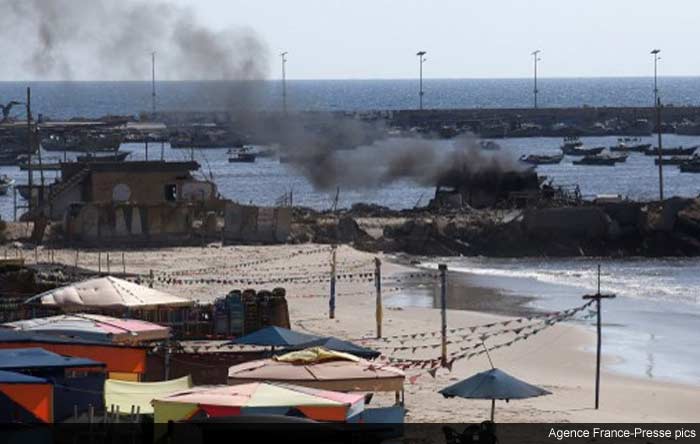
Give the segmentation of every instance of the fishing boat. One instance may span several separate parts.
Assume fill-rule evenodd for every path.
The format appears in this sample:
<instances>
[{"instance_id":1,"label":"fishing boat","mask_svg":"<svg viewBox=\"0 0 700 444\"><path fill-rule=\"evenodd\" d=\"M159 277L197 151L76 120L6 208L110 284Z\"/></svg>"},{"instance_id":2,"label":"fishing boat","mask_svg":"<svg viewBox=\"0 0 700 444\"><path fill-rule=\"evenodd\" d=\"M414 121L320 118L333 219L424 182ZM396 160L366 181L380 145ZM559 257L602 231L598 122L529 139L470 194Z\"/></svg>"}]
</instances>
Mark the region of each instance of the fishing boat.
<instances>
[{"instance_id":1,"label":"fishing boat","mask_svg":"<svg viewBox=\"0 0 700 444\"><path fill-rule=\"evenodd\" d=\"M612 156L608 154L599 154L597 155L589 155L585 156L581 159L573 162L574 165L601 166L614 166L616 163L625 162L627 158L627 155L622 155Z\"/></svg>"},{"instance_id":2,"label":"fishing boat","mask_svg":"<svg viewBox=\"0 0 700 444\"><path fill-rule=\"evenodd\" d=\"M622 142L610 147L610 150L614 152L636 152L643 153L651 148L651 144L629 144Z\"/></svg>"},{"instance_id":3,"label":"fishing boat","mask_svg":"<svg viewBox=\"0 0 700 444\"><path fill-rule=\"evenodd\" d=\"M662 160L663 165L681 165L692 161L697 158L694 156L673 156L669 157L663 157ZM657 166L660 163L657 157L654 161Z\"/></svg>"},{"instance_id":4,"label":"fishing boat","mask_svg":"<svg viewBox=\"0 0 700 444\"><path fill-rule=\"evenodd\" d=\"M6 175L2 175L1 177L0 175L0 195L5 195L9 192L8 191L12 186L15 182L15 180Z\"/></svg>"},{"instance_id":5,"label":"fishing boat","mask_svg":"<svg viewBox=\"0 0 700 444\"><path fill-rule=\"evenodd\" d=\"M109 132L83 131L75 133L52 133L41 139L41 145L44 150L49 151L94 152L117 151L123 139L123 134L116 132Z\"/></svg>"},{"instance_id":6,"label":"fishing boat","mask_svg":"<svg viewBox=\"0 0 700 444\"><path fill-rule=\"evenodd\" d=\"M563 151L566 148L575 148L580 147L584 144L583 143L577 136L567 136L569 137L565 137L561 147Z\"/></svg>"},{"instance_id":7,"label":"fishing boat","mask_svg":"<svg viewBox=\"0 0 700 444\"><path fill-rule=\"evenodd\" d=\"M561 149L564 154L574 156L590 156L597 155L604 151L605 147L586 148L582 148L579 146L562 146Z\"/></svg>"},{"instance_id":8,"label":"fishing boat","mask_svg":"<svg viewBox=\"0 0 700 444\"><path fill-rule=\"evenodd\" d=\"M132 153L129 151L122 151L111 154L99 155L93 153L89 153L85 155L81 155L77 156L77 162L118 162L123 161Z\"/></svg>"},{"instance_id":9,"label":"fishing boat","mask_svg":"<svg viewBox=\"0 0 700 444\"><path fill-rule=\"evenodd\" d=\"M542 155L536 154L524 155L520 157L519 161L533 165L559 164L565 156L562 152L561 154L551 155Z\"/></svg>"},{"instance_id":10,"label":"fishing boat","mask_svg":"<svg viewBox=\"0 0 700 444\"><path fill-rule=\"evenodd\" d=\"M680 171L686 173L700 173L700 158L696 157L689 161L684 163L679 166Z\"/></svg>"},{"instance_id":11,"label":"fishing boat","mask_svg":"<svg viewBox=\"0 0 700 444\"><path fill-rule=\"evenodd\" d=\"M236 150L228 150L230 155L228 159L229 163L252 163L256 161L257 156L250 147L246 146Z\"/></svg>"},{"instance_id":12,"label":"fishing boat","mask_svg":"<svg viewBox=\"0 0 700 444\"><path fill-rule=\"evenodd\" d=\"M681 147L661 149L661 156L689 156L693 155L698 148L698 146L695 146L687 148ZM654 147L656 148L650 148L643 153L648 156L658 156L658 148Z\"/></svg>"}]
</instances>

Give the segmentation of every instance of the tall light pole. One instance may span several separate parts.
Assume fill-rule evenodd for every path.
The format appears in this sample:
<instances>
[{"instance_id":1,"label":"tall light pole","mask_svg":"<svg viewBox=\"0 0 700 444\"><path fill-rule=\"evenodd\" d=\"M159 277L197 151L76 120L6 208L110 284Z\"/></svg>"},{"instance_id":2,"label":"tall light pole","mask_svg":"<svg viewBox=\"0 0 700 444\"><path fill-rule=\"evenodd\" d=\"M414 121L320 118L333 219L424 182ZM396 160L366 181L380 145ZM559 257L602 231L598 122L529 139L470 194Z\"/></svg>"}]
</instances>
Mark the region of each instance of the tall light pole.
<instances>
[{"instance_id":1,"label":"tall light pole","mask_svg":"<svg viewBox=\"0 0 700 444\"><path fill-rule=\"evenodd\" d=\"M283 108L283 112L287 115L287 104L286 81L286 61L287 63L286 55L289 53L285 51L280 54L282 66L282 90Z\"/></svg>"},{"instance_id":2,"label":"tall light pole","mask_svg":"<svg viewBox=\"0 0 700 444\"><path fill-rule=\"evenodd\" d=\"M654 106L658 106L658 85L657 80L658 66L658 62L660 59L659 53L662 51L659 49L655 49L651 51L654 59Z\"/></svg>"},{"instance_id":3,"label":"tall light pole","mask_svg":"<svg viewBox=\"0 0 700 444\"><path fill-rule=\"evenodd\" d=\"M422 110L423 108L423 98L424 94L423 87L423 64L426 60L424 57L427 51L420 51L415 54L419 57L419 109Z\"/></svg>"},{"instance_id":4,"label":"tall light pole","mask_svg":"<svg viewBox=\"0 0 700 444\"><path fill-rule=\"evenodd\" d=\"M538 63L541 59L539 58L539 54L542 50L536 50L530 54L533 56L534 64L534 91L533 89L534 95L534 108L537 109L538 107Z\"/></svg>"},{"instance_id":5,"label":"tall light pole","mask_svg":"<svg viewBox=\"0 0 700 444\"><path fill-rule=\"evenodd\" d=\"M152 57L152 113L154 118L155 118L156 108L156 99L155 78L155 56L156 52L154 51L151 53Z\"/></svg>"}]
</instances>

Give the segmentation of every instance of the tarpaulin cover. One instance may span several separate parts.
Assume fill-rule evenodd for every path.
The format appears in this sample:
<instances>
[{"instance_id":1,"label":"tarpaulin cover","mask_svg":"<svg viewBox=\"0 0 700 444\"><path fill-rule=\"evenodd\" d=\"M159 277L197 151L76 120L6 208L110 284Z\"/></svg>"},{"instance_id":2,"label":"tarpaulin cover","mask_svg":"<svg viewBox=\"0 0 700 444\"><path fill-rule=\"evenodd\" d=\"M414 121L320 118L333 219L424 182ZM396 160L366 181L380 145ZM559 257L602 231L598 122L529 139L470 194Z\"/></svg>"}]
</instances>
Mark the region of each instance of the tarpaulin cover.
<instances>
[{"instance_id":1,"label":"tarpaulin cover","mask_svg":"<svg viewBox=\"0 0 700 444\"><path fill-rule=\"evenodd\" d=\"M151 341L165 339L169 336L169 328L149 322L135 319L123 319L96 314L76 313L16 321L3 324L5 326L17 330L34 332L86 339L116 342L127 342L132 343L144 341Z\"/></svg>"},{"instance_id":2,"label":"tarpaulin cover","mask_svg":"<svg viewBox=\"0 0 700 444\"><path fill-rule=\"evenodd\" d=\"M46 384L47 380L46 379L15 372L7 371L0 370L0 384L22 383L23 384Z\"/></svg>"},{"instance_id":3,"label":"tarpaulin cover","mask_svg":"<svg viewBox=\"0 0 700 444\"><path fill-rule=\"evenodd\" d=\"M16 370L49 368L64 368L87 367L103 367L105 364L89 359L68 357L62 356L40 348L26 348L22 349L6 349L0 350L0 369L9 370L18 369Z\"/></svg>"},{"instance_id":4,"label":"tarpaulin cover","mask_svg":"<svg viewBox=\"0 0 700 444\"><path fill-rule=\"evenodd\" d=\"M330 361L342 361L359 362L360 358L350 354L326 349L322 347L312 347L297 351L291 352L273 357L275 361L297 364L313 364Z\"/></svg>"},{"instance_id":5,"label":"tarpaulin cover","mask_svg":"<svg viewBox=\"0 0 700 444\"><path fill-rule=\"evenodd\" d=\"M189 306L193 305L193 301L175 296L167 293L110 276L88 280L44 292L27 300L26 303L51 306L70 307L132 308L143 309L169 306L174 307Z\"/></svg>"},{"instance_id":6,"label":"tarpaulin cover","mask_svg":"<svg viewBox=\"0 0 700 444\"><path fill-rule=\"evenodd\" d=\"M269 326L238 338L230 342L230 344L243 345L276 346L293 346L320 339L322 337L296 332L285 328L274 326Z\"/></svg>"},{"instance_id":7,"label":"tarpaulin cover","mask_svg":"<svg viewBox=\"0 0 700 444\"><path fill-rule=\"evenodd\" d=\"M140 414L153 414L152 400L158 398L162 398L174 393L183 391L192 387L192 381L190 376L186 376L181 378L166 381L154 382L131 382L109 379L105 382L104 391L105 404L109 409L113 405L119 408L120 412L127 413L131 412L131 407L140 408Z\"/></svg>"},{"instance_id":8,"label":"tarpaulin cover","mask_svg":"<svg viewBox=\"0 0 700 444\"><path fill-rule=\"evenodd\" d=\"M364 407L364 394L348 394L282 384L274 384L259 382L232 386L219 386L197 387L162 398L153 400L156 422L163 422L186 419L192 416L196 411L201 410L210 416L225 415L233 415L237 412L242 415L268 413L273 411L277 414L283 415L292 410L300 412L310 419L322 421L342 421L361 412Z\"/></svg>"},{"instance_id":9,"label":"tarpaulin cover","mask_svg":"<svg viewBox=\"0 0 700 444\"><path fill-rule=\"evenodd\" d=\"M307 363L302 363L296 355L309 354L301 351L279 357L275 359L263 359L240 364L229 368L228 377L229 384L239 384L255 381L273 381L331 390L346 391L400 391L403 386L405 375L401 370L379 363L375 363L342 353L325 351L336 356L345 356L345 359L339 359L323 361L316 361L312 360ZM315 351L309 355L314 356Z\"/></svg>"}]
</instances>

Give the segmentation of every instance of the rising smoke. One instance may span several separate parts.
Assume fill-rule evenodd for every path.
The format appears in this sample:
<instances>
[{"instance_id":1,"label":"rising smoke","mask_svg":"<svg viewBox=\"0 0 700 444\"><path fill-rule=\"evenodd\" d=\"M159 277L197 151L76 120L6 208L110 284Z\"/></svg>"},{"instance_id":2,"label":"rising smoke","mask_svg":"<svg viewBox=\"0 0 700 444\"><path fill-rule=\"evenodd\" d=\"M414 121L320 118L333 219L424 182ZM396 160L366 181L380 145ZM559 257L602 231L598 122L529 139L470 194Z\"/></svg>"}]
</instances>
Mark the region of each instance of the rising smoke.
<instances>
[{"instance_id":1,"label":"rising smoke","mask_svg":"<svg viewBox=\"0 0 700 444\"><path fill-rule=\"evenodd\" d=\"M0 45L3 55L3 66L0 72L2 78L13 80L26 77L28 73L37 80L142 80L150 77L150 52L158 52L159 80L262 80L268 74L268 51L266 46L253 30L243 27L212 30L197 21L192 9L160 1L134 0L0 0L1 9L0 22L3 31Z\"/></svg>"},{"instance_id":2,"label":"rising smoke","mask_svg":"<svg viewBox=\"0 0 700 444\"><path fill-rule=\"evenodd\" d=\"M495 179L504 173L514 171L522 171L523 168L512 154L504 151L484 151L472 135L463 135L449 142L426 138L412 137L386 138L351 150L326 149L327 139L321 138L322 144L308 144L297 148L296 155L289 157L292 164L305 175L316 189L329 191L339 187L343 189L375 189L400 181L408 181L424 186L446 185L457 186L480 174L488 175Z\"/></svg>"}]
</instances>

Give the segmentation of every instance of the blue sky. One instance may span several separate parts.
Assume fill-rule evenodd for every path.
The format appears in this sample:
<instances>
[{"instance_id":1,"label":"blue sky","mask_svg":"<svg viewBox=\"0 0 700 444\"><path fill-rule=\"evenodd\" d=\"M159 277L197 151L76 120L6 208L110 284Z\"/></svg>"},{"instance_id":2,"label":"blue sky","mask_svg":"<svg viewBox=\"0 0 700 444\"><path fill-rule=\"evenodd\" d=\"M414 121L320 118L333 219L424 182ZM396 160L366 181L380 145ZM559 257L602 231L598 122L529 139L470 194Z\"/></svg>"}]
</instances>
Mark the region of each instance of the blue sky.
<instances>
[{"instance_id":1,"label":"blue sky","mask_svg":"<svg viewBox=\"0 0 700 444\"><path fill-rule=\"evenodd\" d=\"M421 49L428 51L424 76L440 78L503 78L532 76L531 51L542 49L540 72L543 77L647 76L653 72L651 49L658 47L663 51L659 67L661 75L697 75L700 71L700 56L697 51L700 11L700 2L689 0L650 1L646 0L480 0L226 0L169 0L191 7L202 21L218 28L234 25L251 27L257 31L274 55L289 50L288 77L301 79L390 78L415 78L418 62L414 52ZM273 59L271 78L279 77L279 62Z\"/></svg>"}]
</instances>

